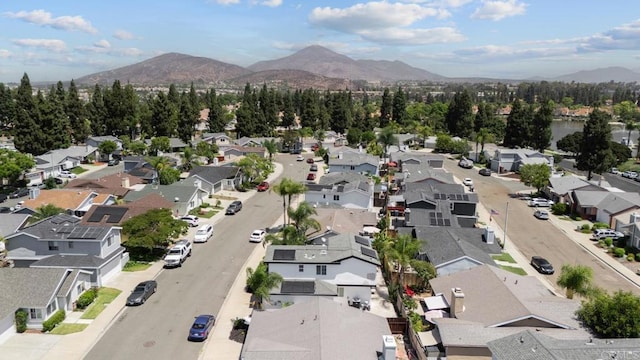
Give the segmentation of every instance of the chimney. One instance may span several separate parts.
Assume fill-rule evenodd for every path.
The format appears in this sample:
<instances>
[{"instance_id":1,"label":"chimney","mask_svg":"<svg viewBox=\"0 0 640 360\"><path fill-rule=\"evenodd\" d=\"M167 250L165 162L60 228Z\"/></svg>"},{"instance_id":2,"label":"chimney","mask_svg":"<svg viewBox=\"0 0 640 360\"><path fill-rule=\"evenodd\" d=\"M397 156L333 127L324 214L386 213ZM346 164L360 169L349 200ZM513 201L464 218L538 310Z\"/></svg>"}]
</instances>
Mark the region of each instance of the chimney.
<instances>
[{"instance_id":1,"label":"chimney","mask_svg":"<svg viewBox=\"0 0 640 360\"><path fill-rule=\"evenodd\" d=\"M129 188L130 186L130 181L128 177L126 176L121 178L121 186L124 188Z\"/></svg>"},{"instance_id":2,"label":"chimney","mask_svg":"<svg viewBox=\"0 0 640 360\"><path fill-rule=\"evenodd\" d=\"M459 315L463 313L464 309L464 294L460 288L452 288L451 300L450 309L450 314L457 319Z\"/></svg>"},{"instance_id":3,"label":"chimney","mask_svg":"<svg viewBox=\"0 0 640 360\"><path fill-rule=\"evenodd\" d=\"M383 340L382 359L385 360L395 360L396 358L396 352L397 346L395 340L395 338L391 335L383 335Z\"/></svg>"},{"instance_id":4,"label":"chimney","mask_svg":"<svg viewBox=\"0 0 640 360\"><path fill-rule=\"evenodd\" d=\"M340 152L338 154L338 159L343 159L343 154L344 153Z\"/></svg>"},{"instance_id":5,"label":"chimney","mask_svg":"<svg viewBox=\"0 0 640 360\"><path fill-rule=\"evenodd\" d=\"M495 234L494 230L490 227L486 227L483 235L484 239L484 241L488 244L493 244L495 240Z\"/></svg>"}]
</instances>

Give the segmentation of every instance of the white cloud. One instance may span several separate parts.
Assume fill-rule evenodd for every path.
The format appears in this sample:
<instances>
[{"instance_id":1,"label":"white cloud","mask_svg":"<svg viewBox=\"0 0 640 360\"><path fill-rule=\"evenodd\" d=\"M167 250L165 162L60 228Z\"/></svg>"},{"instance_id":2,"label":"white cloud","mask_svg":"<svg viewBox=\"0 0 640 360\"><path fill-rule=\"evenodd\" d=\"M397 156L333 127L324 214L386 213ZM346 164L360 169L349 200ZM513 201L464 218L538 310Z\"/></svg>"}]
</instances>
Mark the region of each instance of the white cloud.
<instances>
[{"instance_id":1,"label":"white cloud","mask_svg":"<svg viewBox=\"0 0 640 360\"><path fill-rule=\"evenodd\" d=\"M8 58L12 56L13 54L9 51L4 49L0 49L0 58Z\"/></svg>"},{"instance_id":2,"label":"white cloud","mask_svg":"<svg viewBox=\"0 0 640 360\"><path fill-rule=\"evenodd\" d=\"M56 52L62 52L66 50L66 45L63 40L51 39L18 39L11 41L16 45L23 47L27 47L40 48L51 51Z\"/></svg>"},{"instance_id":3,"label":"white cloud","mask_svg":"<svg viewBox=\"0 0 640 360\"><path fill-rule=\"evenodd\" d=\"M526 8L526 4L516 0L496 1L485 0L480 8L477 9L470 17L474 19L487 19L489 20L498 21L511 16L524 15Z\"/></svg>"},{"instance_id":4,"label":"white cloud","mask_svg":"<svg viewBox=\"0 0 640 360\"><path fill-rule=\"evenodd\" d=\"M281 0L264 0L266 1L261 1L261 5L267 6L270 7L277 7L281 5L282 5L283 1Z\"/></svg>"},{"instance_id":5,"label":"white cloud","mask_svg":"<svg viewBox=\"0 0 640 360\"><path fill-rule=\"evenodd\" d=\"M241 1L239 0L215 0L216 3L223 5L228 5L237 4Z\"/></svg>"},{"instance_id":6,"label":"white cloud","mask_svg":"<svg viewBox=\"0 0 640 360\"><path fill-rule=\"evenodd\" d=\"M375 42L394 45L394 44L407 45L420 45L438 43L447 43L464 41L466 38L455 29L448 27L439 27L441 28L421 29L404 29L400 28L388 29L384 31L361 32L361 36L366 39Z\"/></svg>"},{"instance_id":7,"label":"white cloud","mask_svg":"<svg viewBox=\"0 0 640 360\"><path fill-rule=\"evenodd\" d=\"M625 24L614 28L601 34L597 34L584 39L578 47L579 51L584 52L588 52L612 50L637 50L640 46L640 20L638 20L629 24Z\"/></svg>"},{"instance_id":8,"label":"white cloud","mask_svg":"<svg viewBox=\"0 0 640 360\"><path fill-rule=\"evenodd\" d=\"M453 52L458 60L465 61L472 61L480 58L484 60L491 59L497 59L508 60L528 58L544 58L571 55L575 53L574 49L568 47L562 48L524 48L505 46L488 45L484 46L462 49Z\"/></svg>"},{"instance_id":9,"label":"white cloud","mask_svg":"<svg viewBox=\"0 0 640 360\"><path fill-rule=\"evenodd\" d=\"M113 37L120 40L130 40L135 38L133 34L129 32L122 30L118 30L114 33Z\"/></svg>"},{"instance_id":10,"label":"white cloud","mask_svg":"<svg viewBox=\"0 0 640 360\"><path fill-rule=\"evenodd\" d=\"M143 55L145 53L141 50L136 48L123 48L121 49L114 49L111 53L116 55L125 56L131 56L135 57Z\"/></svg>"},{"instance_id":11,"label":"white cloud","mask_svg":"<svg viewBox=\"0 0 640 360\"><path fill-rule=\"evenodd\" d=\"M18 19L31 23L63 30L75 31L79 31L94 34L98 31L87 21L80 16L68 16L52 17L51 13L45 11L40 9L31 11L30 12L22 11L15 13L11 12L7 12L4 14L6 17Z\"/></svg>"},{"instance_id":12,"label":"white cloud","mask_svg":"<svg viewBox=\"0 0 640 360\"><path fill-rule=\"evenodd\" d=\"M108 41L103 39L104 40L99 40L98 42L94 43L94 46L100 48L110 48L111 46L111 45Z\"/></svg>"}]
</instances>

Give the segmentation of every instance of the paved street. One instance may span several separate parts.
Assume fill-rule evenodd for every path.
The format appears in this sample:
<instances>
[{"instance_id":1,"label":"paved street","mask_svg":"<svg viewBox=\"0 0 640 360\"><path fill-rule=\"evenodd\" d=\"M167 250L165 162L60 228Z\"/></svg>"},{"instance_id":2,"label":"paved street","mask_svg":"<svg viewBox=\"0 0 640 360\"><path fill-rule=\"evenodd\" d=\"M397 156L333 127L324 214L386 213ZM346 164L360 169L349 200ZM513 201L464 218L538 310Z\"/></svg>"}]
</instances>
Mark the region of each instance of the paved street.
<instances>
[{"instance_id":1,"label":"paved street","mask_svg":"<svg viewBox=\"0 0 640 360\"><path fill-rule=\"evenodd\" d=\"M560 273L560 269L563 264L578 264L590 266L594 269L594 283L610 292L618 290L631 291L640 295L640 289L628 281L567 237L565 233L548 221L537 220L533 215L534 209L527 206L527 202L517 199L510 198L508 194L524 190L532 190L518 181L505 180L497 178L495 174L490 177L479 176L477 169L463 169L457 166L457 161L447 160L445 164L446 169L461 179L467 177L472 178L481 202L488 210L493 209L498 211L499 215L493 215L493 221L504 229L507 213L506 209L508 204L507 236L527 259L534 255L539 255L548 259L556 269L556 274L549 276L545 276L560 294L565 293L555 283ZM495 235L502 239L505 235L499 232Z\"/></svg>"}]
</instances>

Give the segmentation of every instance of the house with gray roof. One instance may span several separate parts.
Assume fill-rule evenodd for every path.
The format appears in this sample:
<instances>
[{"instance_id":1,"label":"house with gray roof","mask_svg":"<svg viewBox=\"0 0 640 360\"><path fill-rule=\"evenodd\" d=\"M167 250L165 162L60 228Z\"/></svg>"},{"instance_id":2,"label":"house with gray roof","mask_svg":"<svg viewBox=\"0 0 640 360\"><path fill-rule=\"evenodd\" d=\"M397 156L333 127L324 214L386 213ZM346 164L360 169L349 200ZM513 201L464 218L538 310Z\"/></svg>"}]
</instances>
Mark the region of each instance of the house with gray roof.
<instances>
[{"instance_id":1,"label":"house with gray roof","mask_svg":"<svg viewBox=\"0 0 640 360\"><path fill-rule=\"evenodd\" d=\"M573 192L573 199L575 203L574 211L583 218L608 224L613 226L613 218L619 214L631 210L635 210L640 208L640 194L632 192L625 192L595 191L577 190Z\"/></svg>"},{"instance_id":2,"label":"house with gray roof","mask_svg":"<svg viewBox=\"0 0 640 360\"><path fill-rule=\"evenodd\" d=\"M507 172L517 172L522 165L531 164L546 164L553 170L554 162L553 157L545 155L535 150L527 149L508 149L500 148L495 150L494 156L491 160L490 166L491 170L500 174Z\"/></svg>"},{"instance_id":3,"label":"house with gray roof","mask_svg":"<svg viewBox=\"0 0 640 360\"><path fill-rule=\"evenodd\" d=\"M530 329L557 337L568 338L577 338L587 336L587 332L581 325L575 314L580 306L580 302L556 296L535 276L520 276L493 266L483 265L431 279L430 284L435 295L444 300L439 302L431 302L429 297L423 301L425 314L437 309L445 312L450 317L430 318L434 324L447 358L455 358L462 355L492 358L488 343L506 336Z\"/></svg>"},{"instance_id":4,"label":"house with gray roof","mask_svg":"<svg viewBox=\"0 0 640 360\"><path fill-rule=\"evenodd\" d=\"M476 193L467 193L462 185L456 184L445 184L434 182L436 183L413 183L407 184L407 188L412 190L405 192L401 195L404 201L405 213L404 224L401 226L449 226L470 228L475 226L477 222L477 208L479 201L478 197ZM440 223L439 218L450 219L449 224Z\"/></svg>"},{"instance_id":5,"label":"house with gray roof","mask_svg":"<svg viewBox=\"0 0 640 360\"><path fill-rule=\"evenodd\" d=\"M340 172L338 173L331 173L325 174L318 179L318 184L323 185L344 185L348 183L357 182L365 182L370 179L365 175L357 173L345 172Z\"/></svg>"},{"instance_id":6,"label":"house with gray roof","mask_svg":"<svg viewBox=\"0 0 640 360\"><path fill-rule=\"evenodd\" d=\"M397 162L401 170L403 165L420 165L436 169L442 169L444 165L445 156L438 154L419 152L394 152L390 154L390 161Z\"/></svg>"},{"instance_id":7,"label":"house with gray roof","mask_svg":"<svg viewBox=\"0 0 640 360\"><path fill-rule=\"evenodd\" d=\"M572 195L574 190L591 191L600 191L605 190L601 187L593 184L586 180L574 175L567 175L560 177L551 177L549 180L549 184L542 190L547 194L548 198L552 200L556 203L566 203L570 208L574 207Z\"/></svg>"},{"instance_id":8,"label":"house with gray roof","mask_svg":"<svg viewBox=\"0 0 640 360\"><path fill-rule=\"evenodd\" d=\"M34 157L36 164L34 168L27 174L25 174L25 178L29 179L31 185L37 185L43 183L48 177L58 177L63 170L69 170L78 166L82 163L87 161L91 158L95 158L97 154L97 148L89 145L83 146L71 146L65 149L61 149L51 150L41 155Z\"/></svg>"},{"instance_id":9,"label":"house with gray roof","mask_svg":"<svg viewBox=\"0 0 640 360\"><path fill-rule=\"evenodd\" d=\"M158 173L148 161L146 157L142 156L127 156L122 159L124 166L124 172L129 174L140 178L147 184L152 184L158 182Z\"/></svg>"},{"instance_id":10,"label":"house with gray roof","mask_svg":"<svg viewBox=\"0 0 640 360\"><path fill-rule=\"evenodd\" d=\"M488 342L488 347L494 360L511 360L516 359L529 360L555 360L559 359L570 360L599 359L630 359L637 358L640 353L640 342L636 339L595 339L591 336L586 336L576 339L567 339L557 338L550 334L540 332L529 329Z\"/></svg>"},{"instance_id":11,"label":"house with gray roof","mask_svg":"<svg viewBox=\"0 0 640 360\"><path fill-rule=\"evenodd\" d=\"M111 154L100 154L98 150L97 157L101 160L110 160L108 155L121 155L123 148L123 141L116 137L111 135L105 136L91 136L86 139L85 144L94 147L97 149L99 149L99 146L106 141L113 141L116 145L116 150Z\"/></svg>"},{"instance_id":12,"label":"house with gray roof","mask_svg":"<svg viewBox=\"0 0 640 360\"><path fill-rule=\"evenodd\" d=\"M92 285L101 286L111 278L119 273L124 265L128 260L128 256L121 244L121 228L116 226L97 226L83 225L80 218L64 214L59 214L30 225L13 234L6 237L7 258L14 262L15 267L76 269L86 271L91 274L90 280Z\"/></svg>"},{"instance_id":13,"label":"house with gray roof","mask_svg":"<svg viewBox=\"0 0 640 360\"><path fill-rule=\"evenodd\" d=\"M336 157L331 156L328 160L329 173L348 172L373 175L378 175L379 157L368 154L357 152L338 152Z\"/></svg>"},{"instance_id":14,"label":"house with gray roof","mask_svg":"<svg viewBox=\"0 0 640 360\"><path fill-rule=\"evenodd\" d=\"M204 141L211 144L215 144L219 146L218 147L230 145L232 144L232 139L227 134L223 132L218 132L220 133L203 133L200 140L198 141ZM197 140L196 143L198 142Z\"/></svg>"},{"instance_id":15,"label":"house with gray roof","mask_svg":"<svg viewBox=\"0 0 640 360\"><path fill-rule=\"evenodd\" d=\"M28 224L28 219L30 218L30 214L14 213L2 213L0 216L0 237L5 238L10 235L18 231L22 228Z\"/></svg>"},{"instance_id":16,"label":"house with gray roof","mask_svg":"<svg viewBox=\"0 0 640 360\"><path fill-rule=\"evenodd\" d=\"M329 185L309 184L306 186L305 201L316 206L335 206L352 209L372 209L373 205L373 184L368 181L360 181L337 185Z\"/></svg>"},{"instance_id":17,"label":"house with gray roof","mask_svg":"<svg viewBox=\"0 0 640 360\"><path fill-rule=\"evenodd\" d=\"M443 169L431 168L421 164L404 164L402 168L402 172L396 173L394 176L394 182L396 182L400 188L406 191L407 190L404 184L413 183L431 183L450 184L454 184L455 182L452 174L447 172Z\"/></svg>"},{"instance_id":18,"label":"house with gray roof","mask_svg":"<svg viewBox=\"0 0 640 360\"><path fill-rule=\"evenodd\" d=\"M201 180L200 185L204 190L211 194L217 193L224 190L235 190L240 184L242 180L242 174L239 167L233 166L217 166L207 165L205 166L196 166L189 172L189 176L186 180L192 179L193 182L197 179Z\"/></svg>"},{"instance_id":19,"label":"house with gray roof","mask_svg":"<svg viewBox=\"0 0 640 360\"><path fill-rule=\"evenodd\" d=\"M267 158L267 152L266 148L259 146L245 146L231 145L229 146L219 148L223 153L226 159L230 159L236 157L246 156L250 154L254 154L261 158Z\"/></svg>"},{"instance_id":20,"label":"house with gray roof","mask_svg":"<svg viewBox=\"0 0 640 360\"><path fill-rule=\"evenodd\" d=\"M138 200L150 194L156 194L173 203L172 210L175 216L180 216L187 215L192 210L200 206L202 203L207 201L209 193L203 189L196 186L185 183L176 183L169 185L155 185L147 184L140 190L128 192L123 198L124 202L129 202Z\"/></svg>"},{"instance_id":21,"label":"house with gray roof","mask_svg":"<svg viewBox=\"0 0 640 360\"><path fill-rule=\"evenodd\" d=\"M383 317L349 306L344 302L339 302L328 299L315 297L311 301L299 303L277 310L265 311L254 311L251 317L251 321L239 358L246 360L270 359L289 360L332 360L339 359L362 360L378 359L385 360L395 360L396 345L387 320Z\"/></svg>"},{"instance_id":22,"label":"house with gray roof","mask_svg":"<svg viewBox=\"0 0 640 360\"><path fill-rule=\"evenodd\" d=\"M272 140L276 142L280 142L280 138L274 137L241 137L241 138L234 141L232 142L236 145L244 147L258 147L263 146L263 143L268 140Z\"/></svg>"},{"instance_id":23,"label":"house with gray roof","mask_svg":"<svg viewBox=\"0 0 640 360\"><path fill-rule=\"evenodd\" d=\"M266 250L264 261L268 266L269 272L279 273L285 281L298 279L307 280L315 279L324 281L337 287L338 295L350 299L358 298L362 301L371 301L371 289L376 287L375 280L377 269L380 264L377 253L372 247L370 238L346 233L340 234L334 231L328 231L320 235L308 239L307 245L269 245ZM270 304L271 307L277 307L277 304Z\"/></svg>"},{"instance_id":24,"label":"house with gray roof","mask_svg":"<svg viewBox=\"0 0 640 360\"><path fill-rule=\"evenodd\" d=\"M15 312L20 309L27 311L27 328L42 329L42 323L59 310L72 311L76 300L82 292L91 286L89 273L85 271L59 268L36 269L32 268L0 268L0 284L2 284L2 291L0 291L0 344L5 339L16 333L15 324Z\"/></svg>"}]
</instances>

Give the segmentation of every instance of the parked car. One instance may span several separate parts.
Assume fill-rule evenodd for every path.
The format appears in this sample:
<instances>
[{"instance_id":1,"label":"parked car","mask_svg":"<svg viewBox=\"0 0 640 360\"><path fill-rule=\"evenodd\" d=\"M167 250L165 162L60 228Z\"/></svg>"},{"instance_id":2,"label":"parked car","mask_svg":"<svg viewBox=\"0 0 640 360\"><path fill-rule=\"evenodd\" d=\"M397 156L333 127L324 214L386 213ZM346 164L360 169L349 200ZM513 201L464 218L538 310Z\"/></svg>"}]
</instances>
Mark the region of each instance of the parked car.
<instances>
[{"instance_id":1,"label":"parked car","mask_svg":"<svg viewBox=\"0 0 640 360\"><path fill-rule=\"evenodd\" d=\"M316 178L316 174L314 173L310 173L308 174L306 179L309 181L314 181Z\"/></svg>"},{"instance_id":2,"label":"parked car","mask_svg":"<svg viewBox=\"0 0 640 360\"><path fill-rule=\"evenodd\" d=\"M207 339L210 332L215 323L215 317L212 315L200 315L195 318L194 322L189 330L188 341L203 341Z\"/></svg>"},{"instance_id":3,"label":"parked car","mask_svg":"<svg viewBox=\"0 0 640 360\"><path fill-rule=\"evenodd\" d=\"M548 220L549 218L549 213L545 210L537 210L534 212L534 216L539 219L542 220Z\"/></svg>"},{"instance_id":4,"label":"parked car","mask_svg":"<svg viewBox=\"0 0 640 360\"><path fill-rule=\"evenodd\" d=\"M318 170L318 166L316 164L312 164L310 167L310 170L309 171L313 172L317 172Z\"/></svg>"},{"instance_id":5,"label":"parked car","mask_svg":"<svg viewBox=\"0 0 640 360\"><path fill-rule=\"evenodd\" d=\"M157 290L157 282L153 280L149 280L140 283L136 286L127 299L126 304L128 306L140 305L144 304L149 297L154 294Z\"/></svg>"},{"instance_id":6,"label":"parked car","mask_svg":"<svg viewBox=\"0 0 640 360\"><path fill-rule=\"evenodd\" d=\"M470 178L465 178L462 183L466 186L471 187L473 186L473 180Z\"/></svg>"},{"instance_id":7,"label":"parked car","mask_svg":"<svg viewBox=\"0 0 640 360\"><path fill-rule=\"evenodd\" d=\"M298 155L296 159L296 161L304 161L304 156L300 155Z\"/></svg>"},{"instance_id":8,"label":"parked car","mask_svg":"<svg viewBox=\"0 0 640 360\"><path fill-rule=\"evenodd\" d=\"M4 202L5 201L9 198L9 195L5 194L0 194L0 203Z\"/></svg>"},{"instance_id":9,"label":"parked car","mask_svg":"<svg viewBox=\"0 0 640 360\"><path fill-rule=\"evenodd\" d=\"M64 182L64 180L63 179L59 177L55 177L54 180L57 185L63 184Z\"/></svg>"},{"instance_id":10,"label":"parked car","mask_svg":"<svg viewBox=\"0 0 640 360\"><path fill-rule=\"evenodd\" d=\"M636 172L632 171L626 171L621 174L622 178L623 177L631 179L634 179L639 176L638 175Z\"/></svg>"},{"instance_id":11,"label":"parked car","mask_svg":"<svg viewBox=\"0 0 640 360\"><path fill-rule=\"evenodd\" d=\"M120 162L120 160L118 159L111 159L110 161L109 159L108 166L114 166L119 164Z\"/></svg>"},{"instance_id":12,"label":"parked car","mask_svg":"<svg viewBox=\"0 0 640 360\"><path fill-rule=\"evenodd\" d=\"M473 161L464 157L460 160L459 159L458 166L459 166L466 169L470 169L474 167Z\"/></svg>"},{"instance_id":13,"label":"parked car","mask_svg":"<svg viewBox=\"0 0 640 360\"><path fill-rule=\"evenodd\" d=\"M11 213L12 211L10 207L0 207L0 213Z\"/></svg>"},{"instance_id":14,"label":"parked car","mask_svg":"<svg viewBox=\"0 0 640 360\"><path fill-rule=\"evenodd\" d=\"M540 256L533 256L531 259L531 266L539 272L539 273L544 274L550 275L554 273L554 269L552 265L544 258Z\"/></svg>"},{"instance_id":15,"label":"parked car","mask_svg":"<svg viewBox=\"0 0 640 360\"><path fill-rule=\"evenodd\" d=\"M241 201L233 201L227 208L225 214L228 215L234 215L242 209L242 205Z\"/></svg>"},{"instance_id":16,"label":"parked car","mask_svg":"<svg viewBox=\"0 0 640 360\"><path fill-rule=\"evenodd\" d=\"M26 196L29 194L29 189L27 188L21 188L16 190L9 195L10 198L18 198Z\"/></svg>"},{"instance_id":17,"label":"parked car","mask_svg":"<svg viewBox=\"0 0 640 360\"><path fill-rule=\"evenodd\" d=\"M307 158L306 162L309 164L313 164L315 162L313 158Z\"/></svg>"},{"instance_id":18,"label":"parked car","mask_svg":"<svg viewBox=\"0 0 640 360\"><path fill-rule=\"evenodd\" d=\"M194 236L194 243L202 243L206 242L212 237L214 230L213 225L209 224L207 224L200 226L197 230L195 235Z\"/></svg>"},{"instance_id":19,"label":"parked car","mask_svg":"<svg viewBox=\"0 0 640 360\"><path fill-rule=\"evenodd\" d=\"M263 241L266 235L266 231L262 229L256 229L258 230L254 230L250 236L249 242L259 243Z\"/></svg>"},{"instance_id":20,"label":"parked car","mask_svg":"<svg viewBox=\"0 0 640 360\"><path fill-rule=\"evenodd\" d=\"M191 227L197 227L199 224L199 219L197 216L191 215L185 215L180 218L180 220L187 222Z\"/></svg>"},{"instance_id":21,"label":"parked car","mask_svg":"<svg viewBox=\"0 0 640 360\"><path fill-rule=\"evenodd\" d=\"M492 172L491 169L487 168L481 168L478 173L483 176L491 176Z\"/></svg>"},{"instance_id":22,"label":"parked car","mask_svg":"<svg viewBox=\"0 0 640 360\"><path fill-rule=\"evenodd\" d=\"M171 247L167 253L164 258L165 266L166 268L175 267L180 267L185 260L190 256L192 251L192 247L191 243L187 240L183 239L178 241Z\"/></svg>"},{"instance_id":23,"label":"parked car","mask_svg":"<svg viewBox=\"0 0 640 360\"><path fill-rule=\"evenodd\" d=\"M541 198L533 198L528 202L528 206L533 207L550 207L555 203L552 201L547 199Z\"/></svg>"},{"instance_id":24,"label":"parked car","mask_svg":"<svg viewBox=\"0 0 640 360\"><path fill-rule=\"evenodd\" d=\"M266 181L262 181L257 187L257 191L259 192L263 192L266 191L270 188L270 184Z\"/></svg>"},{"instance_id":25,"label":"parked car","mask_svg":"<svg viewBox=\"0 0 640 360\"><path fill-rule=\"evenodd\" d=\"M66 170L64 170L60 172L59 177L64 178L77 178L77 175Z\"/></svg>"},{"instance_id":26,"label":"parked car","mask_svg":"<svg viewBox=\"0 0 640 360\"><path fill-rule=\"evenodd\" d=\"M612 174L618 175L622 173L616 168L614 167L612 168L608 171Z\"/></svg>"},{"instance_id":27,"label":"parked car","mask_svg":"<svg viewBox=\"0 0 640 360\"><path fill-rule=\"evenodd\" d=\"M610 229L605 229L599 228L601 229L594 229L593 232L593 237L595 240L599 240L607 238L612 238L610 239L616 240L625 236L624 233Z\"/></svg>"}]
</instances>

